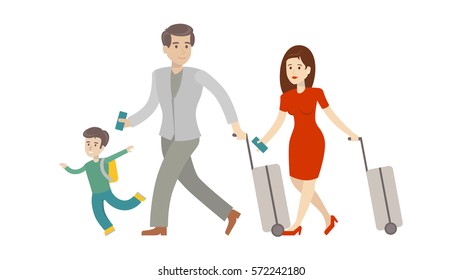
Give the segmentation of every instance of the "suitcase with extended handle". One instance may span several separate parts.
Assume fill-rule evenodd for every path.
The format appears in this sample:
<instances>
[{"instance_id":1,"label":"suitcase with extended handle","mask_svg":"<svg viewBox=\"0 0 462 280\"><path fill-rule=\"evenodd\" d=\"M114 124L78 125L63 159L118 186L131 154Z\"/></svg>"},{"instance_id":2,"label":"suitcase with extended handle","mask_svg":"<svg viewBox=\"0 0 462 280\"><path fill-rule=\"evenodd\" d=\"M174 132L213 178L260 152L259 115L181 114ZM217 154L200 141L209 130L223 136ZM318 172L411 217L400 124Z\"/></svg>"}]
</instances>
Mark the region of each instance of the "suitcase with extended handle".
<instances>
[{"instance_id":1,"label":"suitcase with extended handle","mask_svg":"<svg viewBox=\"0 0 462 280\"><path fill-rule=\"evenodd\" d=\"M402 226L402 219L393 170L391 166L381 167L373 169L368 169L362 137L359 138L361 145L366 171L369 188L376 226L378 230L385 230L386 233L391 235L396 232L398 227Z\"/></svg>"},{"instance_id":2,"label":"suitcase with extended handle","mask_svg":"<svg viewBox=\"0 0 462 280\"><path fill-rule=\"evenodd\" d=\"M251 166L254 183L261 220L262 227L263 231L267 232L271 231L274 236L281 236L284 229L290 227L290 222L286 199L284 189L280 166L276 164L263 166L254 168L248 137L246 135L246 142Z\"/></svg>"}]
</instances>

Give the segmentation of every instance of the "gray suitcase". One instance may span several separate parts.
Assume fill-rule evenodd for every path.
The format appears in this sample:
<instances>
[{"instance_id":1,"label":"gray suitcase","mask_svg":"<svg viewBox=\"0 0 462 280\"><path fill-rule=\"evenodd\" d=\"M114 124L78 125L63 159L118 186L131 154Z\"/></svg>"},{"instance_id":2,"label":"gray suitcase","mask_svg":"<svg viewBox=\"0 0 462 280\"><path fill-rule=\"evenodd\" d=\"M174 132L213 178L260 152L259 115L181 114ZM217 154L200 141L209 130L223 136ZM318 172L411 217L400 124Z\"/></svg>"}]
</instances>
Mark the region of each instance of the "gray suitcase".
<instances>
[{"instance_id":1,"label":"gray suitcase","mask_svg":"<svg viewBox=\"0 0 462 280\"><path fill-rule=\"evenodd\" d=\"M284 229L290 227L290 222L286 199L284 189L280 166L276 164L263 166L254 168L249 142L247 136L246 140L250 161L254 183L263 231L267 232L271 231L274 236L281 236Z\"/></svg>"},{"instance_id":2,"label":"gray suitcase","mask_svg":"<svg viewBox=\"0 0 462 280\"><path fill-rule=\"evenodd\" d=\"M359 138L361 145L366 171L369 188L376 226L378 230L385 230L386 233L392 235L397 231L397 228L403 225L398 196L392 166L381 167L373 169L368 169L362 137Z\"/></svg>"}]
</instances>

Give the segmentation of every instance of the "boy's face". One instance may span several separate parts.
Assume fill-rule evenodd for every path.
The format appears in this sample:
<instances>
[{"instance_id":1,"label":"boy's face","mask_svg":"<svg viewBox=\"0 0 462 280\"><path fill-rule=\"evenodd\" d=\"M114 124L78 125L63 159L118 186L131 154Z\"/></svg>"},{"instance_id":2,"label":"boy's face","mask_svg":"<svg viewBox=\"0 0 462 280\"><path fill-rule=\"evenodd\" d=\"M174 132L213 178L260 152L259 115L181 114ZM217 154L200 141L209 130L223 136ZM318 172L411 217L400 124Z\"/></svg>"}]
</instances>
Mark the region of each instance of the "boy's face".
<instances>
[{"instance_id":1,"label":"boy's face","mask_svg":"<svg viewBox=\"0 0 462 280\"><path fill-rule=\"evenodd\" d=\"M98 137L94 137L92 138L85 138L85 151L87 155L91 157L95 157L97 156L103 151L104 147L105 146L101 146L101 139Z\"/></svg>"},{"instance_id":2,"label":"boy's face","mask_svg":"<svg viewBox=\"0 0 462 280\"><path fill-rule=\"evenodd\" d=\"M191 50L190 35L184 36L179 36L171 35L171 44L169 47L165 46L163 47L164 53L166 53L169 58L174 64L182 66L188 61L191 55Z\"/></svg>"}]
</instances>

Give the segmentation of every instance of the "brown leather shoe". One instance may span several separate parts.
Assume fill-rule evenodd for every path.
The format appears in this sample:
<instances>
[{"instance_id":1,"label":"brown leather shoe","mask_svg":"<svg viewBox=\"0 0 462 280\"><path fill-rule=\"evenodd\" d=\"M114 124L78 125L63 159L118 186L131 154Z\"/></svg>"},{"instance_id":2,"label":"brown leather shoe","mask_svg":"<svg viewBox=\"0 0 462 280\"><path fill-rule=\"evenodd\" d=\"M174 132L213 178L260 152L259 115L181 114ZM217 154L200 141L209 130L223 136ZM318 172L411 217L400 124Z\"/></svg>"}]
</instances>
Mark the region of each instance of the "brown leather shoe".
<instances>
[{"instance_id":1,"label":"brown leather shoe","mask_svg":"<svg viewBox=\"0 0 462 280\"><path fill-rule=\"evenodd\" d=\"M148 230L142 231L142 235L144 236L157 235L167 235L167 227L155 227L155 228Z\"/></svg>"},{"instance_id":2,"label":"brown leather shoe","mask_svg":"<svg viewBox=\"0 0 462 280\"><path fill-rule=\"evenodd\" d=\"M228 225L225 232L228 236L229 235L235 224L237 220L240 216L241 214L238 212L234 210L230 210L232 211L228 214Z\"/></svg>"}]
</instances>

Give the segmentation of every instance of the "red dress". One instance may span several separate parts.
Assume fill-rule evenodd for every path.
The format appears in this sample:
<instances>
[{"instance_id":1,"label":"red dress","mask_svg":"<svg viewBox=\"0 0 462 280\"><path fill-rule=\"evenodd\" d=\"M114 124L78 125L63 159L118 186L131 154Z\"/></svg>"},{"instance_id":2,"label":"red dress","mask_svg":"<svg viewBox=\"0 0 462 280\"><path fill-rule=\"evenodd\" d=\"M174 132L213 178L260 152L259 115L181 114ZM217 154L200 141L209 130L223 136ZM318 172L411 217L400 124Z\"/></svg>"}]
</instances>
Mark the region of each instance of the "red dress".
<instances>
[{"instance_id":1,"label":"red dress","mask_svg":"<svg viewBox=\"0 0 462 280\"><path fill-rule=\"evenodd\" d=\"M289 168L291 177L302 180L309 180L318 178L322 164L324 153L325 144L323 135L316 123L315 116L317 102L323 109L329 107L329 105L321 88L306 88L305 91L299 94L296 89L285 92L281 95L280 110L286 112L294 116L294 127L289 145Z\"/></svg>"}]
</instances>

